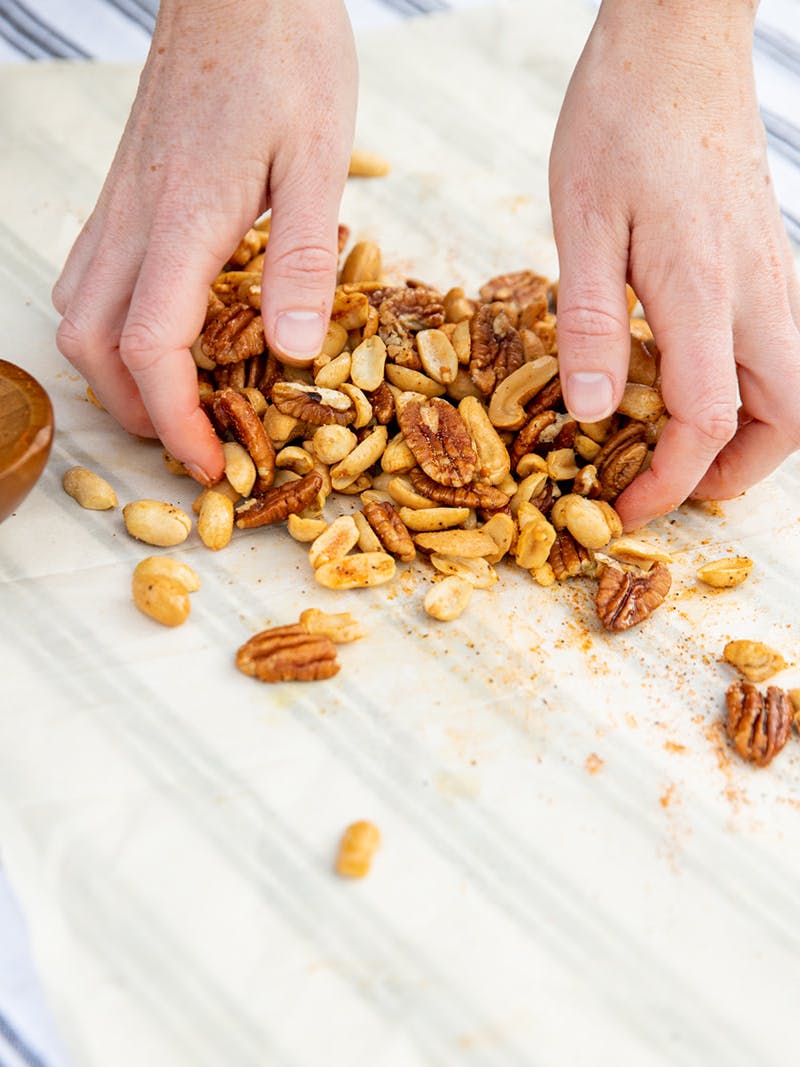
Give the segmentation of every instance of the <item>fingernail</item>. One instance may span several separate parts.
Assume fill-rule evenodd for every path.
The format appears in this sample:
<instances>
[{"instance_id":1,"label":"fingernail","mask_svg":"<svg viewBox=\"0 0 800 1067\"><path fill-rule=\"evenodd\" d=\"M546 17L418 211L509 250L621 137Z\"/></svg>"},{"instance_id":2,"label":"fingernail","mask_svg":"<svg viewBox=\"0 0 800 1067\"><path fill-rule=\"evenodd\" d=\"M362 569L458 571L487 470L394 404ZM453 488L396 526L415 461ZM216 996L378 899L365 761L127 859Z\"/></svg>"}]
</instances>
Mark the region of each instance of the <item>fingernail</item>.
<instances>
[{"instance_id":1,"label":"fingernail","mask_svg":"<svg viewBox=\"0 0 800 1067\"><path fill-rule=\"evenodd\" d=\"M192 477L205 486L209 486L212 481L211 477L198 465L191 463L183 464Z\"/></svg>"},{"instance_id":2,"label":"fingernail","mask_svg":"<svg viewBox=\"0 0 800 1067\"><path fill-rule=\"evenodd\" d=\"M584 372L576 372L568 375L566 402L569 412L577 419L584 422L595 422L607 417L613 410L613 384L611 378L604 373Z\"/></svg>"},{"instance_id":3,"label":"fingernail","mask_svg":"<svg viewBox=\"0 0 800 1067\"><path fill-rule=\"evenodd\" d=\"M317 356L321 350L324 334L324 322L321 314L317 311L296 309L280 313L276 322L275 338L278 346L287 356L299 359L311 359Z\"/></svg>"}]
</instances>

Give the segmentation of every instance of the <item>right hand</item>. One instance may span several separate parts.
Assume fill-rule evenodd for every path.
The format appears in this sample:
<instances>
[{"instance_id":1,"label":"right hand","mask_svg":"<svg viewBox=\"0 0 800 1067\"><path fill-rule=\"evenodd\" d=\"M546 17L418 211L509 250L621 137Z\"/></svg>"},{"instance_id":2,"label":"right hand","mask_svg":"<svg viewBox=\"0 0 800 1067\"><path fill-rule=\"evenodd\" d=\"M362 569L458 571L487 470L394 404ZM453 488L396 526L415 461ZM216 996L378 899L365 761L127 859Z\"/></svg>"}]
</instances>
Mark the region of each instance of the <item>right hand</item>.
<instances>
[{"instance_id":1,"label":"right hand","mask_svg":"<svg viewBox=\"0 0 800 1067\"><path fill-rule=\"evenodd\" d=\"M263 275L262 314L268 346L284 359L304 363L320 352L336 282L338 213L352 144L357 78L355 51L347 14L341 0L321 5L315 0L242 0L234 6L214 0L162 0L156 31L125 131L96 207L77 240L52 294L62 321L56 338L59 348L89 382L106 409L131 433L156 437L204 483L220 478L223 467L221 446L198 402L196 370L189 348L202 329L209 286L254 219L270 206L272 222Z\"/></svg>"}]
</instances>

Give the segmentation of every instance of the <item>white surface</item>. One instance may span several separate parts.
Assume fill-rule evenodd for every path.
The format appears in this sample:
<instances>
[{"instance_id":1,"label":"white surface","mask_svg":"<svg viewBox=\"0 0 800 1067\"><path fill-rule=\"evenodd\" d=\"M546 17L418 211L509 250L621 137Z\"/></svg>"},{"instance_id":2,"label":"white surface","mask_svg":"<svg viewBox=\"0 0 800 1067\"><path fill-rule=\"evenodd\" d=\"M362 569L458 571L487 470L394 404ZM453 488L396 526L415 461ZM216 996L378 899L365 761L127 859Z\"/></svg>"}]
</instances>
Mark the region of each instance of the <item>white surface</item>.
<instances>
[{"instance_id":1,"label":"white surface","mask_svg":"<svg viewBox=\"0 0 800 1067\"><path fill-rule=\"evenodd\" d=\"M512 569L454 625L432 624L420 611L428 574L419 566L390 588L334 596L313 585L303 549L279 530L254 531L214 556L193 538L174 554L195 565L204 581L185 627L166 632L132 609L130 571L149 550L127 538L119 515L82 512L59 488L64 468L83 462L109 477L123 501L151 495L189 506L193 488L163 470L159 447L131 440L84 399L84 386L55 353L48 287L98 189L136 81L133 70L43 68L0 73L5 108L0 135L16 152L0 159L0 330L9 356L34 371L52 394L59 429L48 470L17 516L0 526L0 833L6 862L30 919L36 953L75 1067L151 1067L476 1064L786 1067L794 1061L800 867L796 739L766 773L731 761L717 731L730 670L716 661L729 636L760 637L797 660L800 509L798 459L718 517L694 508L652 532L676 554L671 602L637 632L610 639L598 631L587 587L543 591ZM341 216L358 236L379 238L389 269L471 287L501 268L556 269L546 202L546 159L557 108L588 23L583 7L564 4L565 18L538 35L483 12L401 28L364 51L359 142L393 160L389 179L350 184ZM369 630L366 640L341 650L342 674L315 686L264 687L235 672L235 647L263 625L290 621L308 604L352 610ZM371 876L362 884L342 884L329 870L341 829L361 816L378 822L385 840ZM721 595L704 594L693 582L696 563L734 551L757 561L752 580ZM795 665L775 681L800 686ZM595 775L584 765L592 753L604 761Z\"/></svg>"}]
</instances>

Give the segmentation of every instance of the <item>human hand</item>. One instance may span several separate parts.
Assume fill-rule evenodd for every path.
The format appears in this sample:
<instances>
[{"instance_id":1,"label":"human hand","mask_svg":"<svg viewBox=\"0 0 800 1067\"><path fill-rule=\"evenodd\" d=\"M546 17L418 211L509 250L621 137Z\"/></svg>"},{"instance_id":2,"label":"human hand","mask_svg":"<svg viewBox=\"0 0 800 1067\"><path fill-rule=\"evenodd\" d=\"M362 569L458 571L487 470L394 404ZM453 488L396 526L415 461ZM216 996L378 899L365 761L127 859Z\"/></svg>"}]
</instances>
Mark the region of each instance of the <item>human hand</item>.
<instances>
[{"instance_id":1,"label":"human hand","mask_svg":"<svg viewBox=\"0 0 800 1067\"><path fill-rule=\"evenodd\" d=\"M356 58L344 3L313 0L241 0L235 6L218 0L162 0L157 27L129 120L95 210L77 240L52 295L62 321L56 338L60 350L88 380L105 407L131 433L157 437L201 481L217 480L223 469L222 449L198 401L196 370L189 348L202 329L209 286L253 220L269 206L273 211L262 284L262 317L269 347L286 360L307 361L320 352L336 280L338 212L352 143L356 96Z\"/></svg>"},{"instance_id":2,"label":"human hand","mask_svg":"<svg viewBox=\"0 0 800 1067\"><path fill-rule=\"evenodd\" d=\"M666 5L641 5L632 0L606 0L575 72L562 109L551 155L551 204L560 264L558 303L559 358L567 408L580 420L595 421L616 409L625 386L630 347L625 281L629 280L640 299L661 352L661 389L671 417L654 451L651 467L637 478L615 503L627 529L634 528L682 503L688 497L725 498L737 495L772 471L800 442L800 288L770 181L754 85L751 54L755 4L677 1Z\"/></svg>"}]
</instances>

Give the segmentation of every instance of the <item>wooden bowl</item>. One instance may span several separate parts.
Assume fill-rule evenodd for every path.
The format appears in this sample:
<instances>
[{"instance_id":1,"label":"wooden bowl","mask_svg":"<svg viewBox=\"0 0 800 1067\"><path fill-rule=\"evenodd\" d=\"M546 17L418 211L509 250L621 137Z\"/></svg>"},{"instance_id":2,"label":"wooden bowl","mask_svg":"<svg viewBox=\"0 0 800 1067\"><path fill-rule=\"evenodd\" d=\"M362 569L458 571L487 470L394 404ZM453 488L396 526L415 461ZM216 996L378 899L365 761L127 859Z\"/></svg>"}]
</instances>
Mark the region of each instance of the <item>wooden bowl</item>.
<instances>
[{"instance_id":1,"label":"wooden bowl","mask_svg":"<svg viewBox=\"0 0 800 1067\"><path fill-rule=\"evenodd\" d=\"M25 371L11 363L0 359L0 522L15 510L35 484L43 470L50 452L54 428L53 410L49 397L41 385Z\"/></svg>"}]
</instances>

